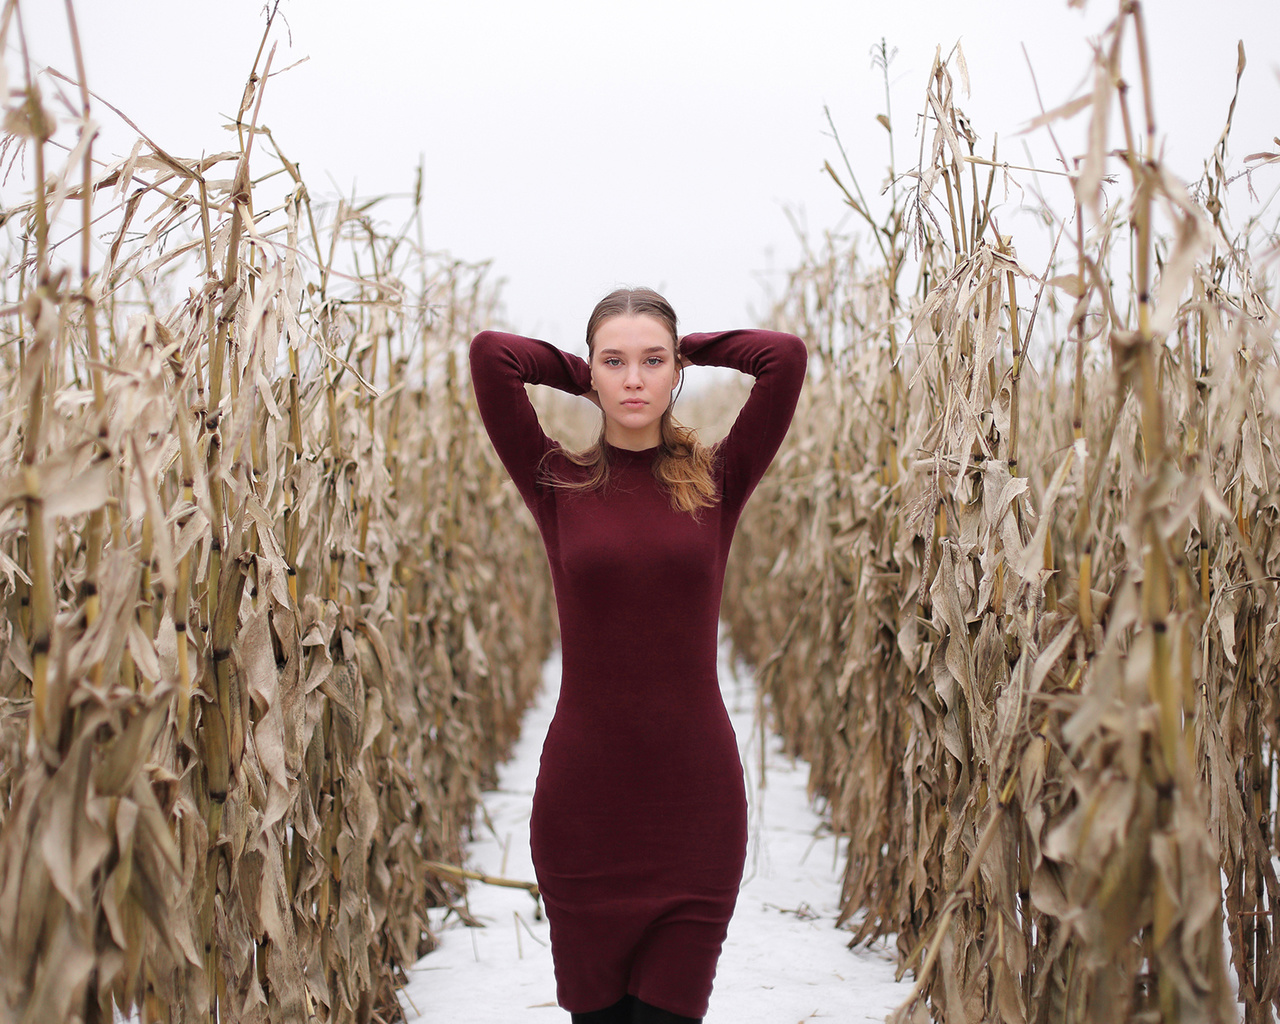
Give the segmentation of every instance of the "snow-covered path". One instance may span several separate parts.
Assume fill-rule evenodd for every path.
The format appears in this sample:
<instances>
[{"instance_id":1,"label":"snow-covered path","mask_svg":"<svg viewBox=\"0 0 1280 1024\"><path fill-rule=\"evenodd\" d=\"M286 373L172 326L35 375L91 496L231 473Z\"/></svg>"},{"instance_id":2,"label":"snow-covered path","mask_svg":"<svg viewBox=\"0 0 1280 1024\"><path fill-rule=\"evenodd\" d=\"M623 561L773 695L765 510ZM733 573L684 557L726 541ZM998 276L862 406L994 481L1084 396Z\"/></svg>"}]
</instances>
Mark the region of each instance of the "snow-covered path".
<instances>
[{"instance_id":1,"label":"snow-covered path","mask_svg":"<svg viewBox=\"0 0 1280 1024\"><path fill-rule=\"evenodd\" d=\"M755 698L752 681L736 675L722 647L720 676L747 773L751 842L743 885L719 966L707 1024L802 1024L807 1021L880 1021L907 996L908 983L894 983L894 961L888 949L847 950L848 932L835 930L842 850L806 801L807 766L782 757L777 738L769 737L763 790L758 787L760 733L752 721ZM410 984L400 997L412 1024L562 1024L569 1016L557 1008L546 920L535 920L535 903L526 891L473 883L468 898L469 912L486 926L471 929L443 911L433 917L442 945L412 968ZM528 817L541 746L555 706L560 668L555 657L545 665L545 691L528 713L513 757L500 771L500 789L484 794L483 813L466 866L489 875L532 881L534 877L528 846Z\"/></svg>"}]
</instances>

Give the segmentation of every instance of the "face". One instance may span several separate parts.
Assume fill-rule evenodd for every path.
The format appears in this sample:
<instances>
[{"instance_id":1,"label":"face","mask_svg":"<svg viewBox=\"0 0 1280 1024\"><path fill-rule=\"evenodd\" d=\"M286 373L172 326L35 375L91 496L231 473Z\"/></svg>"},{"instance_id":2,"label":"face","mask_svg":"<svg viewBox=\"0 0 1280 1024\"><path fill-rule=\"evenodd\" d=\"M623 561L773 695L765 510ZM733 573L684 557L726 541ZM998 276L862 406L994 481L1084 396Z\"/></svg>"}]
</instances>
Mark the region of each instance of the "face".
<instances>
[{"instance_id":1,"label":"face","mask_svg":"<svg viewBox=\"0 0 1280 1024\"><path fill-rule=\"evenodd\" d=\"M638 450L656 446L661 441L660 418L672 402L672 394L679 381L680 371L674 355L674 342L666 327L653 316L626 316L611 317L598 327L595 334L590 366L592 379L605 419L605 439L616 447Z\"/></svg>"}]
</instances>

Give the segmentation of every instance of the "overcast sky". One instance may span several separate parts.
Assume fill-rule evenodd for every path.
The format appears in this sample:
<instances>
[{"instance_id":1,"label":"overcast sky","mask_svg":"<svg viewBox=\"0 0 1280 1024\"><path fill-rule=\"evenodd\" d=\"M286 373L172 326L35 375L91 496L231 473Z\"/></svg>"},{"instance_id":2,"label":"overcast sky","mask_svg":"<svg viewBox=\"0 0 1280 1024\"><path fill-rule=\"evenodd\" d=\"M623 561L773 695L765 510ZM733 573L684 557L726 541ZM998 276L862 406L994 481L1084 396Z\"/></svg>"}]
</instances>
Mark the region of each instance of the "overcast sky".
<instances>
[{"instance_id":1,"label":"overcast sky","mask_svg":"<svg viewBox=\"0 0 1280 1024\"><path fill-rule=\"evenodd\" d=\"M973 90L964 106L985 150L998 131L1002 157L1022 162L1020 130L1039 111L1021 47L1025 46L1048 107L1077 95L1089 65L1089 44L1115 14L1117 3L1092 0L1082 12L1061 0L928 0L870 3L828 0L651 0L641 3L600 0L284 0L275 69L306 60L268 83L262 117L316 194L407 192L421 154L426 166L428 244L468 260L493 259L513 325L574 349L593 302L619 282L664 288L689 331L745 324L800 251L784 210L792 207L815 235L843 222L839 196L820 172L824 159L838 159L822 111L828 105L866 191L877 192L885 177L887 136L874 119L886 110L883 82L869 55L882 36L898 54L889 67L899 171L914 160L916 117L936 47L962 42ZM234 114L264 23L261 0L77 0L90 84L172 152L190 157L234 144L221 126ZM1222 126L1234 79L1237 40L1243 37L1250 58L1231 148L1236 164L1280 134L1280 4L1272 0L1149 0L1157 121L1175 171L1196 178ZM63 0L21 0L32 58L72 74ZM129 138L99 109L106 130L99 154L127 153ZM1049 162L1051 149L1033 135L1036 159ZM6 206L18 201L11 183L0 196ZM1069 156L1081 136L1066 128Z\"/></svg>"}]
</instances>

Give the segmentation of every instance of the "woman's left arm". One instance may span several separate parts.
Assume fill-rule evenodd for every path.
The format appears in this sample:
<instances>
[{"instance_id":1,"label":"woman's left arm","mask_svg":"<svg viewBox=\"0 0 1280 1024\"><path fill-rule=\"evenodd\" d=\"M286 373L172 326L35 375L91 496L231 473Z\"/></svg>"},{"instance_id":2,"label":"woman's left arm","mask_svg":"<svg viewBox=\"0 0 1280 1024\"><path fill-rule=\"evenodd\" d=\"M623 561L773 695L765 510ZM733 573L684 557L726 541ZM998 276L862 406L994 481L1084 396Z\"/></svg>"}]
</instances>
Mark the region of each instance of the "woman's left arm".
<instances>
[{"instance_id":1,"label":"woman's left arm","mask_svg":"<svg viewBox=\"0 0 1280 1024\"><path fill-rule=\"evenodd\" d=\"M682 357L693 365L727 366L755 377L755 384L733 426L717 449L724 462L725 504L740 509L770 464L788 430L806 373L807 351L805 343L794 335L773 331L748 329L686 335L680 342Z\"/></svg>"}]
</instances>

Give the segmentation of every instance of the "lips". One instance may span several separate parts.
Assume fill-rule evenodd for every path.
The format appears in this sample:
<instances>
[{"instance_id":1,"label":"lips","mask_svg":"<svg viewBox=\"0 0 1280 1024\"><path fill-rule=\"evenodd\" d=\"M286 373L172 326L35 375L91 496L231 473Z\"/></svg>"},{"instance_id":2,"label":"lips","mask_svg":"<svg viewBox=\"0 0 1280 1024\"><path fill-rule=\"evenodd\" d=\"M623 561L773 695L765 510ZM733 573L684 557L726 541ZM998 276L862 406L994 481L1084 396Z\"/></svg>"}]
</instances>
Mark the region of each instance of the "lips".
<instances>
[{"instance_id":1,"label":"lips","mask_svg":"<svg viewBox=\"0 0 1280 1024\"><path fill-rule=\"evenodd\" d=\"M631 399L623 401L622 406L637 408L642 407L648 404L647 400L639 399Z\"/></svg>"}]
</instances>

